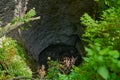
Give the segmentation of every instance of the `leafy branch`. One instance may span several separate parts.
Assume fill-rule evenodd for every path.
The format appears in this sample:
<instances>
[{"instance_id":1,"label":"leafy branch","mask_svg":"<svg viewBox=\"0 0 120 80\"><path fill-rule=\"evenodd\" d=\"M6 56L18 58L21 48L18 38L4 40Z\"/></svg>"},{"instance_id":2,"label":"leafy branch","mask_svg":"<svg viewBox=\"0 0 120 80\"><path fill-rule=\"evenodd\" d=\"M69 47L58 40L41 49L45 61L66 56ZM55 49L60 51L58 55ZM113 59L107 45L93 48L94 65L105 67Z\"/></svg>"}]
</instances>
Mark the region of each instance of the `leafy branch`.
<instances>
[{"instance_id":1,"label":"leafy branch","mask_svg":"<svg viewBox=\"0 0 120 80\"><path fill-rule=\"evenodd\" d=\"M28 22L40 19L40 16L36 17L34 17L33 16L37 15L36 14L35 10L33 9L30 10L30 11L26 13L26 15L22 18L18 17L12 20L12 22L7 24L6 26L0 29L0 38L10 32L10 31L20 27L21 26L27 22ZM32 17L33 17L34 18L30 18Z\"/></svg>"}]
</instances>

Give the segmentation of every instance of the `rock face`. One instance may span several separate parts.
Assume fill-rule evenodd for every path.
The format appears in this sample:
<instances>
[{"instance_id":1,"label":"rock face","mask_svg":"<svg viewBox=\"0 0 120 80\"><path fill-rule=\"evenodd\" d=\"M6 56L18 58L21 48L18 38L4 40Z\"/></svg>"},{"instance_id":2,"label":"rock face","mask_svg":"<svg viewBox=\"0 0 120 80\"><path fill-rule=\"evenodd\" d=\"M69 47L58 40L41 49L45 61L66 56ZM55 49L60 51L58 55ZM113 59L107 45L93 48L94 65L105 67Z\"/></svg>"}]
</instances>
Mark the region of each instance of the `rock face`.
<instances>
[{"instance_id":1,"label":"rock face","mask_svg":"<svg viewBox=\"0 0 120 80\"><path fill-rule=\"evenodd\" d=\"M4 22L3 23L3 25L4 25L10 22L14 17L19 17L17 16L22 17L25 13L27 8L27 4L29 0L0 0L0 21Z\"/></svg>"},{"instance_id":2,"label":"rock face","mask_svg":"<svg viewBox=\"0 0 120 80\"><path fill-rule=\"evenodd\" d=\"M94 12L93 8L94 4L93 0L30 0L28 6L30 8L35 7L36 11L37 11L37 15L40 15L41 17L42 18L38 21L33 23L33 28L27 32L21 32L24 34L22 34L24 38L23 38L25 42L27 47L30 51L30 52L35 59L37 59L38 55L46 48L51 45L56 44L63 44L73 46L75 47L76 41L78 37L77 32L77 27L80 27L80 16L81 16L86 12L90 13L88 14L93 14Z\"/></svg>"},{"instance_id":3,"label":"rock face","mask_svg":"<svg viewBox=\"0 0 120 80\"><path fill-rule=\"evenodd\" d=\"M29 3L28 0L15 0L12 4L8 5L3 5L7 3L13 2L10 0L1 0L0 2L0 15L4 17L6 17L2 20L7 21L6 19L7 19L6 15L11 17L7 20L10 21L13 16L14 14L14 16L19 12L21 13L18 15L24 14L26 10L26 5L28 1L28 9L35 7L35 8L37 12L37 16L41 16L41 19L37 21L32 22L32 26L34 26L27 31L22 30L20 35L22 40L22 41L27 49L30 55L32 55L35 60L38 61L39 59L39 54L43 52L47 47L51 45L64 44L68 46L72 46L75 47L76 42L78 38L78 34L81 34L81 32L77 33L78 27L79 27L82 32L82 28L80 28L80 16L81 16L86 12L90 14L93 14L94 12L93 7L94 9L94 4L93 0L29 0ZM8 6L9 10L10 8L10 13L5 10L3 10L3 8L1 5ZM15 7L14 3L15 5L15 1L19 1L18 5L22 5L21 7L16 5ZM14 13L13 11L14 9ZM3 3L4 1L4 4ZM15 10L16 9L18 10Z\"/></svg>"}]
</instances>

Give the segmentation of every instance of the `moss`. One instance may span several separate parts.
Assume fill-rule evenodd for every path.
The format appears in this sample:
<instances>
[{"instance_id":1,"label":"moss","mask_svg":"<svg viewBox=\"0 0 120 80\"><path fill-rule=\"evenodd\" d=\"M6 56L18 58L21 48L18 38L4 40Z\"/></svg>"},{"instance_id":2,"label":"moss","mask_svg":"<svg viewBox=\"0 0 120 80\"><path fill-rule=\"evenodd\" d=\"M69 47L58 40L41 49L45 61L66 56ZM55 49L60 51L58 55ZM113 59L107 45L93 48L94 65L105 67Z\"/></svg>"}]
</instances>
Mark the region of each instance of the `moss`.
<instances>
[{"instance_id":1,"label":"moss","mask_svg":"<svg viewBox=\"0 0 120 80\"><path fill-rule=\"evenodd\" d=\"M27 76L32 77L32 73L30 69L27 65L25 60L26 60L25 54L26 54L25 50L20 46L18 45L16 41L11 39L12 38L3 37L1 38L0 39L0 80L4 80L15 77L20 76Z\"/></svg>"}]
</instances>

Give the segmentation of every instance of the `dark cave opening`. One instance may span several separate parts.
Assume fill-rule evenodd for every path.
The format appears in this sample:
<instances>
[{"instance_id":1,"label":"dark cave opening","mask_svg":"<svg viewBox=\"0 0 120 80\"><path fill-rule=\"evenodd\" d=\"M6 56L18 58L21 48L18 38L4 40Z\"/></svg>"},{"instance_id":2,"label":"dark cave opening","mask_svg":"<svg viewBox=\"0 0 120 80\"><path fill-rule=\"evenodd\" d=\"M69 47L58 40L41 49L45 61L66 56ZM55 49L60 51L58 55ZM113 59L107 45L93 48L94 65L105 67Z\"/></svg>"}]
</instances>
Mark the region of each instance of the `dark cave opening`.
<instances>
[{"instance_id":1,"label":"dark cave opening","mask_svg":"<svg viewBox=\"0 0 120 80\"><path fill-rule=\"evenodd\" d=\"M39 54L39 66L45 65L43 66L45 66L45 70L47 70L49 68L47 63L48 59L48 57L52 58L50 59L54 61L59 61L57 60L62 61L67 58L68 60L68 57L70 61L70 59L73 60L71 59L76 59L75 62L75 64L73 65L77 66L82 62L82 58L80 54L78 53L77 49L73 46L62 44L57 44L53 45L50 45Z\"/></svg>"}]
</instances>

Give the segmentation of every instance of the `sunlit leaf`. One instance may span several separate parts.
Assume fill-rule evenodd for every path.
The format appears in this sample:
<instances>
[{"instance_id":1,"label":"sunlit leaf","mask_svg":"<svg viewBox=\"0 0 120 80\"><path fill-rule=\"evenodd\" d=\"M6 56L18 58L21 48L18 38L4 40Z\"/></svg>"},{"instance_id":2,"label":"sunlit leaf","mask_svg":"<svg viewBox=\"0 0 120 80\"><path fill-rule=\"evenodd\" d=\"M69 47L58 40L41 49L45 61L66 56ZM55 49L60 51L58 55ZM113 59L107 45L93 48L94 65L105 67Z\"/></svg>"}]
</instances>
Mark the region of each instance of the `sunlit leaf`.
<instances>
[{"instance_id":1,"label":"sunlit leaf","mask_svg":"<svg viewBox=\"0 0 120 80\"><path fill-rule=\"evenodd\" d=\"M97 71L99 75L105 79L106 80L108 79L109 75L108 68L107 70L106 66L102 66L100 67L99 67Z\"/></svg>"},{"instance_id":2,"label":"sunlit leaf","mask_svg":"<svg viewBox=\"0 0 120 80\"><path fill-rule=\"evenodd\" d=\"M109 54L111 56L114 58L119 58L119 56L120 56L118 51L116 50L112 51L110 51Z\"/></svg>"}]
</instances>

